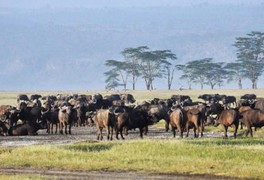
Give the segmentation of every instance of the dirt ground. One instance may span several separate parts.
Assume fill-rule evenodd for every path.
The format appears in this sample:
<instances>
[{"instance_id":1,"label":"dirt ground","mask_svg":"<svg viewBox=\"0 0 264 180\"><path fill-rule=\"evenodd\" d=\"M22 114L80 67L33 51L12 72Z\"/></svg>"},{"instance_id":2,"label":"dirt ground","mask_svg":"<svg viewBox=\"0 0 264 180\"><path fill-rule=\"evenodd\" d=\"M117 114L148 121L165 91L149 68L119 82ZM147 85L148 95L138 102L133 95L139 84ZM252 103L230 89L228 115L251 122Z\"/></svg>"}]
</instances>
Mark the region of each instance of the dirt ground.
<instances>
[{"instance_id":1,"label":"dirt ground","mask_svg":"<svg viewBox=\"0 0 264 180\"><path fill-rule=\"evenodd\" d=\"M97 137L96 132L96 127L94 126L90 127L86 126L87 127L72 127L72 133L71 135L52 134L48 134L47 135L46 130L40 130L38 131L38 135L34 136L0 136L0 147L12 147L29 145L62 144L67 144L84 141L95 141ZM149 128L148 135L143 137L145 139L173 139L173 135L171 131L167 132L165 132L165 128L157 128L154 126L150 126ZM129 135L125 136L125 140L132 140L139 139L139 131L137 130L135 131L131 130L133 131L129 131ZM204 138L209 137L222 137L224 133L214 132L205 132L204 134ZM103 129L103 134L104 138L103 141L106 141L105 131ZM193 134L190 130L190 134L188 138L193 138ZM179 138L177 133L175 138ZM230 137L233 134L229 134ZM114 136L114 140L116 140L115 138Z\"/></svg>"},{"instance_id":2,"label":"dirt ground","mask_svg":"<svg viewBox=\"0 0 264 180\"><path fill-rule=\"evenodd\" d=\"M198 175L172 174L145 174L134 172L129 172L117 171L113 172L103 171L90 171L86 172L80 171L63 171L51 169L43 169L41 170L28 168L16 169L4 168L0 168L0 174L31 174L43 176L48 179L109 179L178 179L182 180L193 179L231 179L227 177L220 177L204 175ZM69 144L77 142L86 141L92 141L96 140L96 129L93 125L93 127L72 127L72 135L48 134L47 135L46 130L39 130L38 135L34 136L5 136L0 137L0 147L14 147L32 145L39 145L52 144L56 145L63 144ZM157 128L153 126L149 128L149 134L143 138L148 139L173 139L172 132L165 132L165 129L161 128ZM131 131L129 135L125 137L125 141L135 139L139 139L139 133L136 129L136 131ZM204 133L204 137L221 137L224 133L218 133L208 132ZM193 138L193 134L189 134L189 138ZM104 135L104 141L106 141L105 134Z\"/></svg>"}]
</instances>

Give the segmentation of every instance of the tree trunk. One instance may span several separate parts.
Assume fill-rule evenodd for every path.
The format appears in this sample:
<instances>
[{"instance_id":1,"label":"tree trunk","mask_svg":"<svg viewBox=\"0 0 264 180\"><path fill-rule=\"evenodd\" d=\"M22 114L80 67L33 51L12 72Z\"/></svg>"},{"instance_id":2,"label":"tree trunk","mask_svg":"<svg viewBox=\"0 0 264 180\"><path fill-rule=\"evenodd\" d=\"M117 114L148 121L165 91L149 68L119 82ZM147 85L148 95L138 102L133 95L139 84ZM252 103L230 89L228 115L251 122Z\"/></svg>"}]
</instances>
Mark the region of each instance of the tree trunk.
<instances>
[{"instance_id":1,"label":"tree trunk","mask_svg":"<svg viewBox=\"0 0 264 180\"><path fill-rule=\"evenodd\" d=\"M172 89L171 88L172 80L173 78L171 76L170 71L171 70L167 69L168 73L167 76L168 86L168 90Z\"/></svg>"},{"instance_id":2,"label":"tree trunk","mask_svg":"<svg viewBox=\"0 0 264 180\"><path fill-rule=\"evenodd\" d=\"M199 84L201 85L201 90L203 90L203 83Z\"/></svg>"},{"instance_id":3,"label":"tree trunk","mask_svg":"<svg viewBox=\"0 0 264 180\"><path fill-rule=\"evenodd\" d=\"M136 78L134 69L133 72L132 77L133 75L132 80L133 91L134 89L135 91Z\"/></svg>"},{"instance_id":4,"label":"tree trunk","mask_svg":"<svg viewBox=\"0 0 264 180\"><path fill-rule=\"evenodd\" d=\"M239 89L242 89L242 81L239 77L238 84Z\"/></svg>"},{"instance_id":5,"label":"tree trunk","mask_svg":"<svg viewBox=\"0 0 264 180\"><path fill-rule=\"evenodd\" d=\"M135 89L135 76L133 74L132 82L132 86L134 87L132 87L134 91Z\"/></svg>"},{"instance_id":6,"label":"tree trunk","mask_svg":"<svg viewBox=\"0 0 264 180\"><path fill-rule=\"evenodd\" d=\"M124 90L126 90L126 83L124 83L123 88L124 86Z\"/></svg>"},{"instance_id":7,"label":"tree trunk","mask_svg":"<svg viewBox=\"0 0 264 180\"><path fill-rule=\"evenodd\" d=\"M147 90L150 90L151 86L151 85L150 81L145 78L145 81Z\"/></svg>"},{"instance_id":8,"label":"tree trunk","mask_svg":"<svg viewBox=\"0 0 264 180\"><path fill-rule=\"evenodd\" d=\"M252 82L252 89L257 89L257 80L255 78Z\"/></svg>"}]
</instances>

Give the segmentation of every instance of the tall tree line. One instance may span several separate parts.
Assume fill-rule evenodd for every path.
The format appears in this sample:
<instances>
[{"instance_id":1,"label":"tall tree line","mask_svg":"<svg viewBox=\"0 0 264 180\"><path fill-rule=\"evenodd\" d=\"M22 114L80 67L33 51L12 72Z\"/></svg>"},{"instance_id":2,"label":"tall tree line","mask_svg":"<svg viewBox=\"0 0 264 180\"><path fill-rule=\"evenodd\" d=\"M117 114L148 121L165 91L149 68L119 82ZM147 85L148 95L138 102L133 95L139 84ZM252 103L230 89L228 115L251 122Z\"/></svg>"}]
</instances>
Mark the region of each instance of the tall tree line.
<instances>
[{"instance_id":1,"label":"tall tree line","mask_svg":"<svg viewBox=\"0 0 264 180\"><path fill-rule=\"evenodd\" d=\"M116 87L121 85L125 89L127 88L127 84L129 79L133 80L132 81L133 90L137 89L136 88L136 83L138 78L141 77L145 81L146 87L149 91L153 89L153 83L156 78L167 78L168 89L171 89L175 67L175 60L177 59L176 55L169 50L151 50L146 46L142 46L134 48L128 48L124 49L121 53L125 59L121 60L106 60L105 65L111 69L104 73L106 77L106 89L113 89Z\"/></svg>"},{"instance_id":2,"label":"tall tree line","mask_svg":"<svg viewBox=\"0 0 264 180\"><path fill-rule=\"evenodd\" d=\"M264 33L256 31L253 31L244 37L237 37L233 46L237 48L237 58L235 62L228 63L220 62L214 62L212 58L204 58L190 61L184 64L177 64L177 56L169 50L152 50L146 46L141 46L134 48L126 48L121 53L124 58L123 60L106 60L105 64L109 69L109 71L105 72L106 80L106 89L113 89L119 86L123 86L125 90L130 79L134 91L136 88L136 83L139 77L145 81L146 89L150 90L153 89L153 83L155 79L160 78L166 79L167 88L170 90L173 83L175 69L183 73L179 78L186 81L189 89L192 89L192 84L199 84L201 89L203 89L205 85L209 85L212 90L217 86L219 88L223 87L225 81L230 82L232 81L237 82L239 90L243 88L242 83L242 79L249 79L252 83L252 89L256 89L259 78L262 75L264 66Z\"/></svg>"}]
</instances>

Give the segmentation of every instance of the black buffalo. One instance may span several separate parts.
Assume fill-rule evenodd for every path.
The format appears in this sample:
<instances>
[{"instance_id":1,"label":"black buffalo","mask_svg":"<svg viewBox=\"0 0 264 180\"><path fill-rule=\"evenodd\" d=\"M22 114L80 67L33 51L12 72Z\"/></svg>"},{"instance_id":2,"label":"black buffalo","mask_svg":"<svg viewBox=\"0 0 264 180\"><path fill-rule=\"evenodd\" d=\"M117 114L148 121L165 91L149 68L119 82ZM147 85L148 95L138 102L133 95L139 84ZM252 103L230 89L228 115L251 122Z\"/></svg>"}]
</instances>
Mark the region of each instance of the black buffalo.
<instances>
[{"instance_id":1,"label":"black buffalo","mask_svg":"<svg viewBox=\"0 0 264 180\"><path fill-rule=\"evenodd\" d=\"M13 136L18 136L33 135L37 135L37 131L46 127L41 123L24 123L26 124L20 124L9 128L11 129L8 129L8 135Z\"/></svg>"},{"instance_id":2,"label":"black buffalo","mask_svg":"<svg viewBox=\"0 0 264 180\"><path fill-rule=\"evenodd\" d=\"M140 106L129 107L127 106L121 106L123 107L118 107L118 108L114 110L116 117L117 121L116 126L116 137L118 140L118 134L120 133L122 139L124 139L123 134L123 130L125 129L127 135L127 131L133 129L139 128L140 133L140 137L143 138L143 131L145 135L146 135L148 131L148 125L150 125L151 124L150 117L148 114L148 112Z\"/></svg>"}]
</instances>

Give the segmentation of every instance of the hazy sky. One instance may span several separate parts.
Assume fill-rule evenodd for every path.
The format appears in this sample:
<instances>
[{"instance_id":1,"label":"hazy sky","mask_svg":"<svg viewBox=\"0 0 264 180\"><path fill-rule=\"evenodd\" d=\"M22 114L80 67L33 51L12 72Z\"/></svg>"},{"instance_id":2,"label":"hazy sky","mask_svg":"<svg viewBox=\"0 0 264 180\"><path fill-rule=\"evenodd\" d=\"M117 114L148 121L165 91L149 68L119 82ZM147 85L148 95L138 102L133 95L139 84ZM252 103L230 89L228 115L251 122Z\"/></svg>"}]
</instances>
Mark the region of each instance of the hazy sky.
<instances>
[{"instance_id":1,"label":"hazy sky","mask_svg":"<svg viewBox=\"0 0 264 180\"><path fill-rule=\"evenodd\" d=\"M177 54L179 63L201 58L210 57L217 61L229 62L236 59L235 49L232 45L237 37L241 37L251 31L263 31L264 20L263 15L264 0L134 0L0 0L0 23L1 27L0 40L0 64L5 67L0 73L1 77L0 81L1 87L6 90L42 90L104 89L105 85L105 77L103 73L108 69L103 64L106 59L117 59L122 58L119 52L128 47L136 47L140 45L146 45L153 50L162 49L168 49ZM180 82L176 76L173 88L188 88L184 81ZM158 89L168 88L164 85L165 79L158 79L153 86ZM141 89L145 88L144 80L140 79L137 88ZM250 81L244 87L250 87ZM79 9L77 8L95 8L93 9ZM22 72L27 78L21 76ZM144 7L156 7L154 8L142 8ZM258 84L263 87L264 85L260 83ZM184 6L186 8L177 8Z\"/></svg>"},{"instance_id":2,"label":"hazy sky","mask_svg":"<svg viewBox=\"0 0 264 180\"><path fill-rule=\"evenodd\" d=\"M85 8L92 7L116 7L137 6L137 7L141 6L145 7L146 6L184 6L202 4L206 3L215 4L239 4L243 5L264 4L264 0L209 0L0 0L0 7L17 8L41 8L45 7L56 8L64 8L85 7Z\"/></svg>"}]
</instances>

